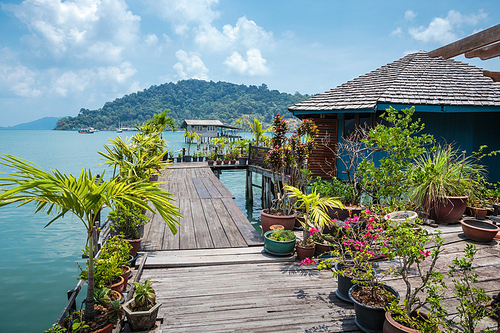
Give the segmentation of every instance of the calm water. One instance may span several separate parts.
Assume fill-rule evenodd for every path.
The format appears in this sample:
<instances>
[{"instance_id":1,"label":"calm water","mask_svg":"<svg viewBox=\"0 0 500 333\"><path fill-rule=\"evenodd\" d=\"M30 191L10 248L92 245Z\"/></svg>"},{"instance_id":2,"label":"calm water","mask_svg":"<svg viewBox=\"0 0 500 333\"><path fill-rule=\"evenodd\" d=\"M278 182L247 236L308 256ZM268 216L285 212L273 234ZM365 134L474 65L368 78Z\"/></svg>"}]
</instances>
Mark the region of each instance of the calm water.
<instances>
[{"instance_id":1,"label":"calm water","mask_svg":"<svg viewBox=\"0 0 500 333\"><path fill-rule=\"evenodd\" d=\"M52 325L67 301L66 292L76 285L79 271L77 261L84 267L85 263L81 258L82 249L85 245L85 229L79 220L69 215L46 228L43 226L50 220L49 216L42 214L34 215L31 207L23 207L7 206L0 209L0 294L2 298L0 305L0 332L41 332ZM83 168L91 169L93 173L103 174L104 167L97 151L104 151L103 145L108 143L108 139L117 136L115 132L99 132L92 134L79 134L75 132L53 131L0 131L0 152L17 156L31 161L45 169L57 169L67 174L78 175ZM229 171L222 173L221 180L236 198L236 203L254 224L258 224L260 204L258 188L254 188L255 206L248 205L245 198L245 171ZM164 137L169 143L169 149L177 150L185 146L181 131L176 134L165 132ZM131 136L133 132L122 132L121 137ZM254 178L254 183L260 183L260 178ZM105 174L109 176L113 173L108 169ZM0 166L0 171L6 171L6 167Z\"/></svg>"}]
</instances>

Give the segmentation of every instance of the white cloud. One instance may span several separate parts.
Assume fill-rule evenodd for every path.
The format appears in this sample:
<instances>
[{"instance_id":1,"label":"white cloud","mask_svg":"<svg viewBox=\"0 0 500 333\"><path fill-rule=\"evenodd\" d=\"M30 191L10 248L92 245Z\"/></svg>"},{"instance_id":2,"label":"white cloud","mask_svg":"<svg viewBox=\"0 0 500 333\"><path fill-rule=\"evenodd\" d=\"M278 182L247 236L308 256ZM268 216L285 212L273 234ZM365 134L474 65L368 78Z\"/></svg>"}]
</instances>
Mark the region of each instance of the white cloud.
<instances>
[{"instance_id":1,"label":"white cloud","mask_svg":"<svg viewBox=\"0 0 500 333\"><path fill-rule=\"evenodd\" d=\"M192 78L204 80L208 80L208 74L209 70L204 64L199 55L190 52L189 54L181 49L176 52L176 56L179 61L173 67L177 72L179 77L182 79Z\"/></svg>"},{"instance_id":2,"label":"white cloud","mask_svg":"<svg viewBox=\"0 0 500 333\"><path fill-rule=\"evenodd\" d=\"M135 69L129 61L125 61L118 67L114 66L106 67L102 67L98 69L98 78L104 81L109 81L119 83L124 83L135 74L137 73L136 67Z\"/></svg>"},{"instance_id":3,"label":"white cloud","mask_svg":"<svg viewBox=\"0 0 500 333\"><path fill-rule=\"evenodd\" d=\"M242 75L247 75L252 76L269 74L270 70L266 65L267 60L262 57L260 50L256 49L251 49L247 51L247 60L244 60L242 56L236 51L223 62L229 69L238 73Z\"/></svg>"},{"instance_id":4,"label":"white cloud","mask_svg":"<svg viewBox=\"0 0 500 333\"><path fill-rule=\"evenodd\" d=\"M154 34L150 34L146 36L145 41L147 45L156 45L158 41L158 37Z\"/></svg>"},{"instance_id":5,"label":"white cloud","mask_svg":"<svg viewBox=\"0 0 500 333\"><path fill-rule=\"evenodd\" d=\"M180 35L184 35L188 33L191 25L210 25L213 20L219 17L219 12L212 9L212 7L218 4L218 0L150 0L149 3L152 8L163 18L169 21L174 27L175 32Z\"/></svg>"},{"instance_id":6,"label":"white cloud","mask_svg":"<svg viewBox=\"0 0 500 333\"><path fill-rule=\"evenodd\" d=\"M77 72L71 71L66 72L52 80L51 91L58 95L62 97L67 97L68 91L76 92L80 92L85 90L85 89L90 83L94 75L88 71L85 70Z\"/></svg>"},{"instance_id":7,"label":"white cloud","mask_svg":"<svg viewBox=\"0 0 500 333\"><path fill-rule=\"evenodd\" d=\"M113 44L112 49L120 53L125 47L129 47L138 39L140 17L132 14L123 0L76 0L72 1L50 0L26 0L20 4L2 4L2 9L13 12L18 19L29 27L33 35L27 39L34 45L38 44L45 47L57 60L67 56L70 58L76 55L86 55L94 60L94 53L91 49L96 49L96 44ZM36 42L36 38L43 42ZM111 58L116 60L116 55Z\"/></svg>"},{"instance_id":8,"label":"white cloud","mask_svg":"<svg viewBox=\"0 0 500 333\"><path fill-rule=\"evenodd\" d=\"M392 36L396 36L399 37L403 36L404 33L403 32L401 27L399 27L393 31L388 35Z\"/></svg>"},{"instance_id":9,"label":"white cloud","mask_svg":"<svg viewBox=\"0 0 500 333\"><path fill-rule=\"evenodd\" d=\"M444 44L449 43L457 39L458 39L458 30L463 24L474 25L487 18L487 14L481 10L476 14L464 15L454 10L450 10L445 18L434 18L427 28L421 26L417 28L410 28L409 33L414 39L426 42L436 42Z\"/></svg>"},{"instance_id":10,"label":"white cloud","mask_svg":"<svg viewBox=\"0 0 500 333\"><path fill-rule=\"evenodd\" d=\"M406 20L410 20L410 21L414 19L417 15L413 10L407 10L405 13L405 18Z\"/></svg>"},{"instance_id":11,"label":"white cloud","mask_svg":"<svg viewBox=\"0 0 500 333\"><path fill-rule=\"evenodd\" d=\"M37 73L31 70L17 61L15 53L8 48L4 48L0 50L0 91L12 91L15 95L23 97L37 97L41 95L42 91L34 86L36 85L38 77Z\"/></svg>"}]
</instances>

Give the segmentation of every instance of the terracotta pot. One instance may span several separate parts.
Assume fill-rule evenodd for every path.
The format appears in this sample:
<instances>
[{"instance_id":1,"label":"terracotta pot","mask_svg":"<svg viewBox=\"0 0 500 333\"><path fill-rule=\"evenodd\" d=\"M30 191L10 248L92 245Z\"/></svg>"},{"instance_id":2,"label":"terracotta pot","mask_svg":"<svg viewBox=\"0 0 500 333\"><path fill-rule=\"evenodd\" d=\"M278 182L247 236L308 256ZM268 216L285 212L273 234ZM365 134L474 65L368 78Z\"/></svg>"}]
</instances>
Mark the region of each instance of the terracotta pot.
<instances>
[{"instance_id":1,"label":"terracotta pot","mask_svg":"<svg viewBox=\"0 0 500 333\"><path fill-rule=\"evenodd\" d=\"M213 165L214 163L214 161L212 160L208 160L208 165Z\"/></svg>"},{"instance_id":2,"label":"terracotta pot","mask_svg":"<svg viewBox=\"0 0 500 333\"><path fill-rule=\"evenodd\" d=\"M420 331L415 329L410 328L400 324L393 319L392 316L392 311L387 311L385 314L385 321L383 327L383 333L420 333ZM421 313L422 316L427 317L425 314Z\"/></svg>"},{"instance_id":3,"label":"terracotta pot","mask_svg":"<svg viewBox=\"0 0 500 333\"><path fill-rule=\"evenodd\" d=\"M128 239L129 244L133 247L132 248L130 251L130 255L131 255L135 258L138 252L138 251L141 241L144 239L140 238L138 239Z\"/></svg>"},{"instance_id":4,"label":"terracotta pot","mask_svg":"<svg viewBox=\"0 0 500 333\"><path fill-rule=\"evenodd\" d=\"M230 164L233 165L237 164L236 163L236 160L230 160Z\"/></svg>"},{"instance_id":5,"label":"terracotta pot","mask_svg":"<svg viewBox=\"0 0 500 333\"><path fill-rule=\"evenodd\" d=\"M344 221L345 220L350 217L352 217L356 215L358 216L362 213L360 212L366 208L362 206L346 206L344 207L346 208L342 209L335 207L329 207L327 213L332 220L335 219Z\"/></svg>"},{"instance_id":6,"label":"terracotta pot","mask_svg":"<svg viewBox=\"0 0 500 333\"><path fill-rule=\"evenodd\" d=\"M221 165L222 164L222 160L217 160L216 163L217 165Z\"/></svg>"},{"instance_id":7,"label":"terracotta pot","mask_svg":"<svg viewBox=\"0 0 500 333\"><path fill-rule=\"evenodd\" d=\"M121 301L123 298L122 294L119 292L112 290L111 291L112 295L113 293L113 299L111 300L115 300L118 299L121 303Z\"/></svg>"},{"instance_id":8,"label":"terracotta pot","mask_svg":"<svg viewBox=\"0 0 500 333\"><path fill-rule=\"evenodd\" d=\"M332 249L332 247L330 245L322 244L315 242L315 255L318 256L322 254L330 252Z\"/></svg>"},{"instance_id":9,"label":"terracotta pot","mask_svg":"<svg viewBox=\"0 0 500 333\"><path fill-rule=\"evenodd\" d=\"M487 214L487 210L486 208L472 207L467 207L470 211L470 216L472 216L478 219L485 219Z\"/></svg>"},{"instance_id":10,"label":"terracotta pot","mask_svg":"<svg viewBox=\"0 0 500 333\"><path fill-rule=\"evenodd\" d=\"M263 232L264 233L270 230L270 226L273 225L283 225L285 230L293 230L293 227L295 223L296 213L292 215L282 216L277 216L266 213L265 209L260 211L261 219L261 225Z\"/></svg>"},{"instance_id":11,"label":"terracotta pot","mask_svg":"<svg viewBox=\"0 0 500 333\"><path fill-rule=\"evenodd\" d=\"M113 323L109 323L108 325L100 329L91 332L96 333L112 333L113 331L114 324ZM69 316L65 318L61 326L64 328L67 328L69 319L70 318Z\"/></svg>"},{"instance_id":12,"label":"terracotta pot","mask_svg":"<svg viewBox=\"0 0 500 333\"><path fill-rule=\"evenodd\" d=\"M284 226L282 225L272 225L271 227L270 225L270 230L272 231L283 230L284 228Z\"/></svg>"},{"instance_id":13,"label":"terracotta pot","mask_svg":"<svg viewBox=\"0 0 500 333\"><path fill-rule=\"evenodd\" d=\"M364 332L382 332L385 320L385 312L384 307L379 307L369 306L361 303L354 298L352 293L362 286L359 284L355 284L349 291L349 297L354 304L355 314L356 314L355 321L356 325ZM382 285L382 287L391 293L399 299L399 293L393 288L387 285Z\"/></svg>"},{"instance_id":14,"label":"terracotta pot","mask_svg":"<svg viewBox=\"0 0 500 333\"><path fill-rule=\"evenodd\" d=\"M230 164L229 163L229 160L223 160L223 164L226 165Z\"/></svg>"},{"instance_id":15,"label":"terracotta pot","mask_svg":"<svg viewBox=\"0 0 500 333\"><path fill-rule=\"evenodd\" d=\"M124 287L124 291L127 287L127 285L129 278L131 270L131 268L129 266L123 265L121 267L123 271L123 274L121 275L124 279L124 284L123 282Z\"/></svg>"},{"instance_id":16,"label":"terracotta pot","mask_svg":"<svg viewBox=\"0 0 500 333\"><path fill-rule=\"evenodd\" d=\"M298 260L302 260L306 258L311 258L314 256L315 250L315 246L309 247L297 245L296 248L297 254L297 258Z\"/></svg>"},{"instance_id":17,"label":"terracotta pot","mask_svg":"<svg viewBox=\"0 0 500 333\"><path fill-rule=\"evenodd\" d=\"M433 207L431 211L431 216L438 222L447 224L458 223L464 213L467 206L467 202L468 198L466 195L461 197L445 197L440 200L435 200Z\"/></svg>"},{"instance_id":18,"label":"terracotta pot","mask_svg":"<svg viewBox=\"0 0 500 333\"><path fill-rule=\"evenodd\" d=\"M461 220L462 229L466 237L473 240L480 242L491 242L500 230L498 227L488 222L474 219L467 219L462 221Z\"/></svg>"},{"instance_id":19,"label":"terracotta pot","mask_svg":"<svg viewBox=\"0 0 500 333\"><path fill-rule=\"evenodd\" d=\"M109 286L107 287L110 288L110 289L118 292L122 292L124 288L123 281L124 283L124 280L122 276L119 276L119 282L116 283Z\"/></svg>"},{"instance_id":20,"label":"terracotta pot","mask_svg":"<svg viewBox=\"0 0 500 333\"><path fill-rule=\"evenodd\" d=\"M305 221L303 216L297 216L295 220L295 222L294 227L299 228L301 228L302 227L301 222L304 222Z\"/></svg>"}]
</instances>

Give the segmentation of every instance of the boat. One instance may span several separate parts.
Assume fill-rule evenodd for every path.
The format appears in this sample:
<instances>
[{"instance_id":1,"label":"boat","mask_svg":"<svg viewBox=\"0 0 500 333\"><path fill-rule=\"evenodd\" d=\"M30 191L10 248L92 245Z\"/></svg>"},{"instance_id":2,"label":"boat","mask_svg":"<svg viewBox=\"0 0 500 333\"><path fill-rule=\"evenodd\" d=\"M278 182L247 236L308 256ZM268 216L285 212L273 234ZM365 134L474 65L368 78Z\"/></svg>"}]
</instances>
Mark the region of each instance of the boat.
<instances>
[{"instance_id":1,"label":"boat","mask_svg":"<svg viewBox=\"0 0 500 333\"><path fill-rule=\"evenodd\" d=\"M93 128L88 128L86 129L80 129L78 132L78 133L83 134L92 134L97 131Z\"/></svg>"},{"instance_id":2,"label":"boat","mask_svg":"<svg viewBox=\"0 0 500 333\"><path fill-rule=\"evenodd\" d=\"M119 128L115 131L118 133L122 133L122 129L120 128Z\"/></svg>"}]
</instances>

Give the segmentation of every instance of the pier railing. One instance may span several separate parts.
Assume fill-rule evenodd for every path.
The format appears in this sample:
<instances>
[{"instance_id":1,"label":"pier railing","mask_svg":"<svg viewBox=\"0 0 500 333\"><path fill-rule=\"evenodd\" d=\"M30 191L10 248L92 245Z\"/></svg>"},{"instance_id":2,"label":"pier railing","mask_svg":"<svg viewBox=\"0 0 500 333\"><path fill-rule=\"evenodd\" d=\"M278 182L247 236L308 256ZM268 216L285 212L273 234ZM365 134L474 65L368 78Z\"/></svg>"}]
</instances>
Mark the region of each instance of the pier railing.
<instances>
[{"instance_id":1,"label":"pier railing","mask_svg":"<svg viewBox=\"0 0 500 333\"><path fill-rule=\"evenodd\" d=\"M264 161L265 158L270 148L265 147L261 147L249 145L249 150L248 165L255 165L268 169L270 168L267 165Z\"/></svg>"}]
</instances>

